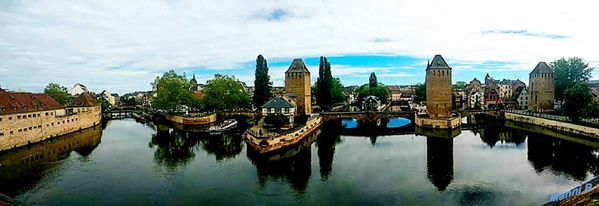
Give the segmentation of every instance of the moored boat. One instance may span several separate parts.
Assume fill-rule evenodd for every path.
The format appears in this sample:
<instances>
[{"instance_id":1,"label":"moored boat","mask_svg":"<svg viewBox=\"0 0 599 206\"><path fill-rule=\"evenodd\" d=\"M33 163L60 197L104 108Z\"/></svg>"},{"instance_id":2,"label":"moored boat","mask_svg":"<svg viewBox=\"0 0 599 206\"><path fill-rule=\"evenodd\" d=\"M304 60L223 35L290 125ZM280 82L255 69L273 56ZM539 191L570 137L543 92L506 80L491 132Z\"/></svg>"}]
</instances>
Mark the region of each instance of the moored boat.
<instances>
[{"instance_id":1,"label":"moored boat","mask_svg":"<svg viewBox=\"0 0 599 206\"><path fill-rule=\"evenodd\" d=\"M219 124L214 126L212 126L206 131L212 135L217 135L222 133L222 132L235 127L236 126L238 122L234 119L228 119Z\"/></svg>"}]
</instances>

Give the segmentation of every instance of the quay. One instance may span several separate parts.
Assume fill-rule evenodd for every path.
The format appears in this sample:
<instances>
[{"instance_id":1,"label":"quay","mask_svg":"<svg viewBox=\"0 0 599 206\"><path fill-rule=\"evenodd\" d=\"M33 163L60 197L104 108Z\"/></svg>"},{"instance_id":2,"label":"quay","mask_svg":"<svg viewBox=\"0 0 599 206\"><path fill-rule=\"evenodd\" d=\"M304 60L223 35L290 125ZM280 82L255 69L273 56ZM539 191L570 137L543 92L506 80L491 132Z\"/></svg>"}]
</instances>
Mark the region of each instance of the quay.
<instances>
[{"instance_id":1,"label":"quay","mask_svg":"<svg viewBox=\"0 0 599 206\"><path fill-rule=\"evenodd\" d=\"M309 135L314 131L322 125L323 119L320 115L315 115L310 119L306 122L305 126L295 129L290 133L264 137L251 129L247 131L246 138L247 142L256 150L260 153L267 153L294 145L302 140Z\"/></svg>"}]
</instances>

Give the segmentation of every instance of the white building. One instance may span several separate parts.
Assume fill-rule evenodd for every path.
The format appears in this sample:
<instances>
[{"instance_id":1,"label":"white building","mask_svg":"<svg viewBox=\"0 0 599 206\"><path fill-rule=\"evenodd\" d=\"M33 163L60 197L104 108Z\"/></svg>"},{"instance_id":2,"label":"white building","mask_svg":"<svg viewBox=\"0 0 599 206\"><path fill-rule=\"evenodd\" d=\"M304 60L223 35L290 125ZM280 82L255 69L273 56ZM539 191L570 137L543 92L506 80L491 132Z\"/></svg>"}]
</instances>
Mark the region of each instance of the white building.
<instances>
[{"instance_id":1,"label":"white building","mask_svg":"<svg viewBox=\"0 0 599 206\"><path fill-rule=\"evenodd\" d=\"M511 82L509 83L501 84L504 82L502 81L503 82L499 84L499 97L502 98L508 98L512 96L512 87Z\"/></svg>"},{"instance_id":2,"label":"white building","mask_svg":"<svg viewBox=\"0 0 599 206\"><path fill-rule=\"evenodd\" d=\"M74 85L71 90L70 93L72 96L81 94L85 92L88 92L87 87L79 83L78 83Z\"/></svg>"},{"instance_id":3,"label":"white building","mask_svg":"<svg viewBox=\"0 0 599 206\"><path fill-rule=\"evenodd\" d=\"M484 93L482 89L481 89L471 92L468 98L469 100L468 104L470 108L475 108L477 104L482 108L484 104Z\"/></svg>"},{"instance_id":4,"label":"white building","mask_svg":"<svg viewBox=\"0 0 599 206\"><path fill-rule=\"evenodd\" d=\"M116 102L115 97L110 94L107 90L104 90L101 94L102 97L106 100L107 100L107 101L111 107L114 106L115 106Z\"/></svg>"},{"instance_id":5,"label":"white building","mask_svg":"<svg viewBox=\"0 0 599 206\"><path fill-rule=\"evenodd\" d=\"M519 87L514 93L513 98L517 100L518 104L518 109L526 109L528 106L528 92L526 87Z\"/></svg>"}]
</instances>

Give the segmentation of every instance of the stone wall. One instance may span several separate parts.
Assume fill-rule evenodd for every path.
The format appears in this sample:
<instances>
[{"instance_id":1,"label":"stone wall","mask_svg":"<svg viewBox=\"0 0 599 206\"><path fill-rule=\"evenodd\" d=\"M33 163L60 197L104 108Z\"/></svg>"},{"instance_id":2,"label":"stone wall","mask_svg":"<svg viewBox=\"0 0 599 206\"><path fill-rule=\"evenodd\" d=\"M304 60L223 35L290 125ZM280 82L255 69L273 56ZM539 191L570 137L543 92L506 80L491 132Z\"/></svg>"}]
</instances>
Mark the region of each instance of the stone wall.
<instances>
[{"instance_id":1,"label":"stone wall","mask_svg":"<svg viewBox=\"0 0 599 206\"><path fill-rule=\"evenodd\" d=\"M280 148L292 145L298 142L315 130L321 125L323 121L323 117L316 117L307 121L305 126L297 129L295 131L288 134L276 136L265 138L258 138L253 135L249 132L247 134L247 141L257 150L262 153L280 149ZM265 146L261 145L261 142L266 142L267 144Z\"/></svg>"},{"instance_id":2,"label":"stone wall","mask_svg":"<svg viewBox=\"0 0 599 206\"><path fill-rule=\"evenodd\" d=\"M528 124L535 125L567 133L589 137L599 140L599 129L597 128L588 127L574 124L541 118L517 114L510 113L506 112L505 115L506 120L509 120Z\"/></svg>"},{"instance_id":3,"label":"stone wall","mask_svg":"<svg viewBox=\"0 0 599 206\"><path fill-rule=\"evenodd\" d=\"M71 108L74 114L66 115L66 109L61 109L21 113L1 115L0 130L0 151L6 150L45 140L46 139L66 134L83 129L88 128L101 123L101 109L99 105L94 107L77 107Z\"/></svg>"},{"instance_id":4,"label":"stone wall","mask_svg":"<svg viewBox=\"0 0 599 206\"><path fill-rule=\"evenodd\" d=\"M288 94L297 94L296 102L297 108L297 114L311 114L311 90L310 73L289 72L291 73L286 73L285 82L285 92Z\"/></svg>"},{"instance_id":5,"label":"stone wall","mask_svg":"<svg viewBox=\"0 0 599 206\"><path fill-rule=\"evenodd\" d=\"M542 112L546 112L553 111L554 107L554 77L552 73L539 73L535 74L530 74L529 80L530 84L528 95L528 110Z\"/></svg>"},{"instance_id":6,"label":"stone wall","mask_svg":"<svg viewBox=\"0 0 599 206\"><path fill-rule=\"evenodd\" d=\"M429 116L434 118L437 117L443 118L446 117L451 117L452 104L451 97L451 69L431 69L426 70L426 93L427 109Z\"/></svg>"},{"instance_id":7,"label":"stone wall","mask_svg":"<svg viewBox=\"0 0 599 206\"><path fill-rule=\"evenodd\" d=\"M449 129L457 128L461 126L461 117L458 113L458 116L449 118L434 118L424 117L417 115L415 115L415 124L420 127L427 128Z\"/></svg>"},{"instance_id":8,"label":"stone wall","mask_svg":"<svg viewBox=\"0 0 599 206\"><path fill-rule=\"evenodd\" d=\"M212 123L217 121L217 117L216 113L215 113L204 116L194 117L189 117L174 115L168 115L166 116L167 120L177 123L187 125L192 125L207 124Z\"/></svg>"}]
</instances>

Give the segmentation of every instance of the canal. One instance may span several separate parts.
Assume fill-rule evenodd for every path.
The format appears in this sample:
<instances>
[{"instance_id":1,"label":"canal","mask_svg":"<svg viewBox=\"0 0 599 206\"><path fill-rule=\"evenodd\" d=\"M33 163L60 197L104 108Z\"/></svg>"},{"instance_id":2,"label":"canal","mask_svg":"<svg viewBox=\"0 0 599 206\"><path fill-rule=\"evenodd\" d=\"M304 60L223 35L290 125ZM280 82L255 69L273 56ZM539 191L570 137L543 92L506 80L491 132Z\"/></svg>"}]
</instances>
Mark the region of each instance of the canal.
<instances>
[{"instance_id":1,"label":"canal","mask_svg":"<svg viewBox=\"0 0 599 206\"><path fill-rule=\"evenodd\" d=\"M10 196L26 204L37 205L148 205L192 204L199 205L392 205L400 204L416 205L537 205L547 202L551 193L566 191L598 175L599 171L599 150L593 145L585 145L505 126L501 123L481 124L462 129L455 137L438 137L414 134L413 126L406 120L393 120L386 122L387 129L362 127L355 120L344 120L323 126L317 139L296 151L282 155L262 156L255 154L242 138L245 125L216 137L193 130L185 130L165 125L143 124L130 119L110 121L105 126L86 130L41 143L0 154L0 193Z\"/></svg>"}]
</instances>

